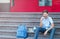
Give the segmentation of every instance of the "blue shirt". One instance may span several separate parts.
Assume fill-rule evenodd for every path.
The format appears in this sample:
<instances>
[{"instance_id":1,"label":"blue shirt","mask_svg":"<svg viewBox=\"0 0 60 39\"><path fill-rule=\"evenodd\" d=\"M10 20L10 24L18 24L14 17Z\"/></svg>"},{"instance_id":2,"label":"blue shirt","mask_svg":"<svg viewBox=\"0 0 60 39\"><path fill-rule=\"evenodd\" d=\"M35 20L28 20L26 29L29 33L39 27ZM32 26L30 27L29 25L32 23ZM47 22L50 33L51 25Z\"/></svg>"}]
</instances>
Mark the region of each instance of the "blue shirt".
<instances>
[{"instance_id":1,"label":"blue shirt","mask_svg":"<svg viewBox=\"0 0 60 39\"><path fill-rule=\"evenodd\" d=\"M52 18L48 16L47 18L42 17L44 18L42 21L43 26L42 27L47 29L48 28L50 27L53 22Z\"/></svg>"}]
</instances>

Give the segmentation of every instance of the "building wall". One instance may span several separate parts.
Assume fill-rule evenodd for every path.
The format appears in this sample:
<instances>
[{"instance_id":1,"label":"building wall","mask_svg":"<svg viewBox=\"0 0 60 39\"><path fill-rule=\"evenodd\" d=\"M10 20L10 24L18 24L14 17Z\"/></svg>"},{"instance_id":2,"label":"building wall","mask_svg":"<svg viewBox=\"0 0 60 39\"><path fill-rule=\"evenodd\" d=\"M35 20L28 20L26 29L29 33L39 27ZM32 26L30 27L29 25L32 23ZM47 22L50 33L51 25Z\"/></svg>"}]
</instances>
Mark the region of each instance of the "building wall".
<instances>
[{"instance_id":1,"label":"building wall","mask_svg":"<svg viewBox=\"0 0 60 39\"><path fill-rule=\"evenodd\" d=\"M0 0L0 3L10 3L10 0Z\"/></svg>"},{"instance_id":2,"label":"building wall","mask_svg":"<svg viewBox=\"0 0 60 39\"><path fill-rule=\"evenodd\" d=\"M10 10L10 0L0 0L0 12L9 12Z\"/></svg>"},{"instance_id":3,"label":"building wall","mask_svg":"<svg viewBox=\"0 0 60 39\"><path fill-rule=\"evenodd\" d=\"M50 12L60 12L60 0L52 0L52 6L39 6L39 0L14 0L14 6L11 7L10 11L13 12L40 12L45 9L46 9Z\"/></svg>"}]
</instances>

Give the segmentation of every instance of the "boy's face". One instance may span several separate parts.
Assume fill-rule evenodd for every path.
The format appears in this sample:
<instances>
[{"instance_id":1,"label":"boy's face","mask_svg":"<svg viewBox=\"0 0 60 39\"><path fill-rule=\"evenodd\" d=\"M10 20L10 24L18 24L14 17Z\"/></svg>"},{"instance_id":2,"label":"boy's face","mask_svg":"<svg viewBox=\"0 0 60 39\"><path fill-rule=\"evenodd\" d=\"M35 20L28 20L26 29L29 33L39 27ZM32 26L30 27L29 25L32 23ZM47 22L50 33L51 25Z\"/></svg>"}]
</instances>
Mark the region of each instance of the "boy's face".
<instances>
[{"instance_id":1,"label":"boy's face","mask_svg":"<svg viewBox=\"0 0 60 39\"><path fill-rule=\"evenodd\" d=\"M43 14L43 17L47 18L48 16L48 15L45 11Z\"/></svg>"}]
</instances>

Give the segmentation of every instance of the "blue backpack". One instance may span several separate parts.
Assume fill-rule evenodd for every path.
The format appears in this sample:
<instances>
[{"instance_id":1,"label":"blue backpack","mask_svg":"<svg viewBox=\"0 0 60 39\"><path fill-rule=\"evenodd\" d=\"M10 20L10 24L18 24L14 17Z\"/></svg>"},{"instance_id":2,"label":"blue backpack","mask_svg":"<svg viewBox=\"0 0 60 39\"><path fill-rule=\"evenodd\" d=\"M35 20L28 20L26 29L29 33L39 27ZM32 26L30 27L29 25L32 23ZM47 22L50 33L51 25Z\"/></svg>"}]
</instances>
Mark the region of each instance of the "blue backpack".
<instances>
[{"instance_id":1,"label":"blue backpack","mask_svg":"<svg viewBox=\"0 0 60 39\"><path fill-rule=\"evenodd\" d=\"M19 38L26 38L27 36L27 29L26 25L19 25L17 30L17 34L16 37Z\"/></svg>"}]
</instances>

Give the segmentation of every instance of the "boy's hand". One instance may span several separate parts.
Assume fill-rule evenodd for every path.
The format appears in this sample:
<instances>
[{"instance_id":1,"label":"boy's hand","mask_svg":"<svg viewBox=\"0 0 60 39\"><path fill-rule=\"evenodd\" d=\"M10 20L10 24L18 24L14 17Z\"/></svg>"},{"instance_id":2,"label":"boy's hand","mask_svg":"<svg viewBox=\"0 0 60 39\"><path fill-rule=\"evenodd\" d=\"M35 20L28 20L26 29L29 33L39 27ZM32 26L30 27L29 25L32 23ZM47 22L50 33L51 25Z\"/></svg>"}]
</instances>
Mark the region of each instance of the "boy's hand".
<instances>
[{"instance_id":1,"label":"boy's hand","mask_svg":"<svg viewBox=\"0 0 60 39\"><path fill-rule=\"evenodd\" d=\"M44 34L44 36L46 36L48 31L45 31Z\"/></svg>"},{"instance_id":2,"label":"boy's hand","mask_svg":"<svg viewBox=\"0 0 60 39\"><path fill-rule=\"evenodd\" d=\"M41 17L40 21L41 19L41 22L44 18L45 17Z\"/></svg>"}]
</instances>

